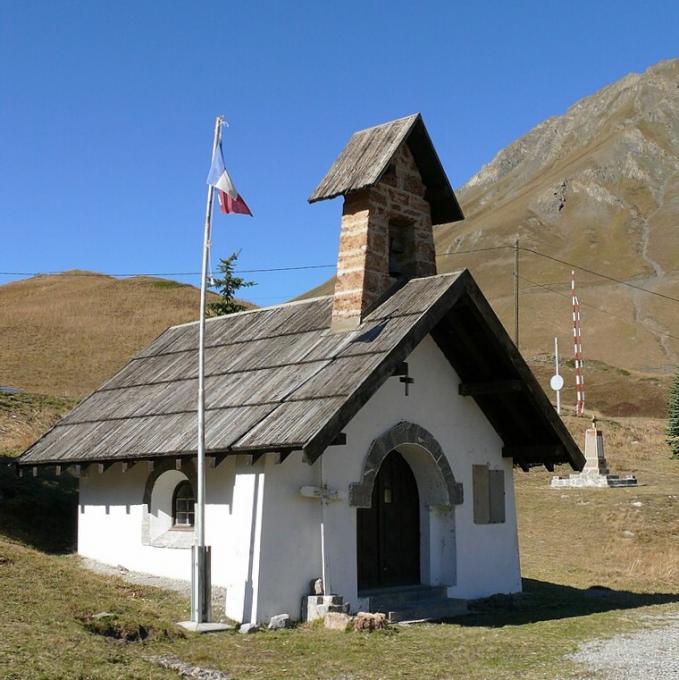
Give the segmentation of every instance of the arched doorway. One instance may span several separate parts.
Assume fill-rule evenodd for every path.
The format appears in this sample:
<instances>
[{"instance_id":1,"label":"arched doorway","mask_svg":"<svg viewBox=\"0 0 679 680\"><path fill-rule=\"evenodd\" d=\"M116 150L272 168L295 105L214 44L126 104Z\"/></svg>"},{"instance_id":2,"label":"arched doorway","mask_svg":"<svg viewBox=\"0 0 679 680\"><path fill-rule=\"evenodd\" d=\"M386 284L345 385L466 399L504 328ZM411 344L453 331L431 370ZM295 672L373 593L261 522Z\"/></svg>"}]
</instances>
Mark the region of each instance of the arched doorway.
<instances>
[{"instance_id":1,"label":"arched doorway","mask_svg":"<svg viewBox=\"0 0 679 680\"><path fill-rule=\"evenodd\" d=\"M371 508L357 508L357 562L359 590L384 587L416 584L420 583L420 528L418 488L413 471L400 453L394 449L383 460L373 485Z\"/></svg>"}]
</instances>

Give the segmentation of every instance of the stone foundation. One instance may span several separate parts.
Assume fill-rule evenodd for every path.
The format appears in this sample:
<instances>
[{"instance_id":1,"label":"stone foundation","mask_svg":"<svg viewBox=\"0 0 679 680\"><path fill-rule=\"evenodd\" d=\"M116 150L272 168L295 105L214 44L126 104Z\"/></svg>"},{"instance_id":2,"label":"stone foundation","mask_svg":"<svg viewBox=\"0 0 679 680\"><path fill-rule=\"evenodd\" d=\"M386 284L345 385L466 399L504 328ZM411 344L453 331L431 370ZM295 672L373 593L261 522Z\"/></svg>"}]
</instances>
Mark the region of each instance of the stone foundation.
<instances>
[{"instance_id":1,"label":"stone foundation","mask_svg":"<svg viewBox=\"0 0 679 680\"><path fill-rule=\"evenodd\" d=\"M349 603L345 604L341 595L311 595L303 597L302 602L301 620L307 622L322 619L329 613L340 613L347 614L349 611Z\"/></svg>"},{"instance_id":2,"label":"stone foundation","mask_svg":"<svg viewBox=\"0 0 679 680\"><path fill-rule=\"evenodd\" d=\"M637 479L633 475L622 477L610 474L602 475L603 474L584 472L572 474L567 477L553 477L551 481L551 487L599 487L599 488L636 486L638 483Z\"/></svg>"},{"instance_id":3,"label":"stone foundation","mask_svg":"<svg viewBox=\"0 0 679 680\"><path fill-rule=\"evenodd\" d=\"M551 487L555 488L572 487L589 487L604 488L637 486L637 479L632 475L621 477L610 473L604 453L603 432L596 427L596 419L593 419L593 425L585 432L585 452L586 464L581 472L564 477L558 476L551 479Z\"/></svg>"}]
</instances>

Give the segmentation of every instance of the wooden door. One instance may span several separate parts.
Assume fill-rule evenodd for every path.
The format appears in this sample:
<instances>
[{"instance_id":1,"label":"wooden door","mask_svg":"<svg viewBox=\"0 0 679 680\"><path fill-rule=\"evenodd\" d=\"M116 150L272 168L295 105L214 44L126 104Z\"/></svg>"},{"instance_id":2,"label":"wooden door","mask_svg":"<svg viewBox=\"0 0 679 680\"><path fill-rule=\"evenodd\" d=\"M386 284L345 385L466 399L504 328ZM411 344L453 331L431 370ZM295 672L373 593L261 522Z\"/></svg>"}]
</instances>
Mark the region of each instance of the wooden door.
<instances>
[{"instance_id":1,"label":"wooden door","mask_svg":"<svg viewBox=\"0 0 679 680\"><path fill-rule=\"evenodd\" d=\"M420 582L420 555L419 500L416 481L411 468L399 452L393 450L384 460L377 475L373 489L371 508L357 510L357 546L358 590L373 588L416 584Z\"/></svg>"}]
</instances>

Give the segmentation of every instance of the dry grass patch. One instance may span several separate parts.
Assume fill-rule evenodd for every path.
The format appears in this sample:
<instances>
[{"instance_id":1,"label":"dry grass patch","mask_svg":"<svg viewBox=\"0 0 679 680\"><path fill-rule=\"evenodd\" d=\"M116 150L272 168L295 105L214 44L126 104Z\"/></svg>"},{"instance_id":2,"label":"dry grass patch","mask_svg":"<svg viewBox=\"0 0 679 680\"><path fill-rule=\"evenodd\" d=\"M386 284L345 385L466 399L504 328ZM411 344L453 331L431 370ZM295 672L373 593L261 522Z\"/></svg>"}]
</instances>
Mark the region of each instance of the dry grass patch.
<instances>
[{"instance_id":1,"label":"dry grass patch","mask_svg":"<svg viewBox=\"0 0 679 680\"><path fill-rule=\"evenodd\" d=\"M664 439L664 421L657 419L632 418L618 419L602 418L598 424L604 431L606 456L613 473L635 474L640 482L639 487L612 489L566 489L549 487L550 473L535 469L529 474L516 473L517 506L523 571L527 576L580 586L599 584L642 592L664 591L679 584L679 463L670 459ZM566 421L577 441L583 445L585 428L589 425L586 419L567 417ZM569 474L564 467L559 474Z\"/></svg>"},{"instance_id":2,"label":"dry grass patch","mask_svg":"<svg viewBox=\"0 0 679 680\"><path fill-rule=\"evenodd\" d=\"M160 279L137 277L121 280L109 276L75 271L58 276L40 276L0 286L0 307L3 311L3 322L0 328L0 363L3 369L2 382L32 392L73 397L81 397L94 389L123 365L133 355L171 325L194 320L198 314L199 291L194 287Z\"/></svg>"},{"instance_id":3,"label":"dry grass patch","mask_svg":"<svg viewBox=\"0 0 679 680\"><path fill-rule=\"evenodd\" d=\"M0 394L0 456L17 454L27 447L51 427L77 403L75 399L52 397L45 395L38 395L25 393L15 394Z\"/></svg>"}]
</instances>

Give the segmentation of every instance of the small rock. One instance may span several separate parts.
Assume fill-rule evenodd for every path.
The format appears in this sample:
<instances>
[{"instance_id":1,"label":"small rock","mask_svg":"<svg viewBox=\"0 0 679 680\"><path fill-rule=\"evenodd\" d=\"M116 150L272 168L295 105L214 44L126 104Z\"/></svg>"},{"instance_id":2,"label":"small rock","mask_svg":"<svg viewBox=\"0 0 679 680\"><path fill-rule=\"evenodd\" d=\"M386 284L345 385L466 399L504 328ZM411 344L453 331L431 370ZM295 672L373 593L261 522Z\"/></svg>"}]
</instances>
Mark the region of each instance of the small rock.
<instances>
[{"instance_id":1,"label":"small rock","mask_svg":"<svg viewBox=\"0 0 679 680\"><path fill-rule=\"evenodd\" d=\"M359 612L354 619L354 629L357 631L370 631L381 629L386 629L388 625L387 619L385 613L377 613Z\"/></svg>"},{"instance_id":2,"label":"small rock","mask_svg":"<svg viewBox=\"0 0 679 680\"><path fill-rule=\"evenodd\" d=\"M125 574L129 573L129 569L122 565L117 565L117 569L121 574Z\"/></svg>"},{"instance_id":3,"label":"small rock","mask_svg":"<svg viewBox=\"0 0 679 680\"><path fill-rule=\"evenodd\" d=\"M259 628L256 623L245 623L240 626L239 631L242 634L249 634L258 632Z\"/></svg>"},{"instance_id":4,"label":"small rock","mask_svg":"<svg viewBox=\"0 0 679 680\"><path fill-rule=\"evenodd\" d=\"M97 620L107 618L115 618L116 616L117 615L111 612L99 612L99 613L92 615L91 619L93 620Z\"/></svg>"},{"instance_id":5,"label":"small rock","mask_svg":"<svg viewBox=\"0 0 679 680\"><path fill-rule=\"evenodd\" d=\"M331 612L324 616L324 625L326 629L345 631L351 626L352 621L352 617L345 613Z\"/></svg>"},{"instance_id":6,"label":"small rock","mask_svg":"<svg viewBox=\"0 0 679 680\"><path fill-rule=\"evenodd\" d=\"M632 506L636 507L640 507L644 504L643 503L639 501L635 501L631 503Z\"/></svg>"},{"instance_id":7,"label":"small rock","mask_svg":"<svg viewBox=\"0 0 679 680\"><path fill-rule=\"evenodd\" d=\"M324 595L324 590L323 581L320 577L310 582L310 589L312 595Z\"/></svg>"},{"instance_id":8,"label":"small rock","mask_svg":"<svg viewBox=\"0 0 679 680\"><path fill-rule=\"evenodd\" d=\"M284 629L290 627L290 616L287 614L280 614L272 617L271 618L268 625L268 629L273 630Z\"/></svg>"},{"instance_id":9,"label":"small rock","mask_svg":"<svg viewBox=\"0 0 679 680\"><path fill-rule=\"evenodd\" d=\"M624 538L633 538L635 535L632 531L626 530L622 532Z\"/></svg>"}]
</instances>

